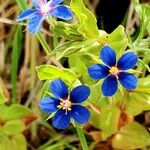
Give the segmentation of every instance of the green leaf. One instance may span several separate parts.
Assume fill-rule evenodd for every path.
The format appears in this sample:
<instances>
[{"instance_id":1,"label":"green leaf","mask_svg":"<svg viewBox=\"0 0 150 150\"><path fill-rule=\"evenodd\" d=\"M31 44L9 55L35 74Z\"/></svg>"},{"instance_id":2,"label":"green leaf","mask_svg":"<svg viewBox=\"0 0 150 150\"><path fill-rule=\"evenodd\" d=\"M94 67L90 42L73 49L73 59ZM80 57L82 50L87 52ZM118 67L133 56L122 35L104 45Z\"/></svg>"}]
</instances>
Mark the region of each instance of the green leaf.
<instances>
[{"instance_id":1,"label":"green leaf","mask_svg":"<svg viewBox=\"0 0 150 150\"><path fill-rule=\"evenodd\" d=\"M95 17L84 5L82 0L72 0L70 4L70 6L72 10L77 16L79 20L80 24L79 28L78 29L83 35L84 33L86 37L91 38L97 38L99 37L99 33L97 25L97 22Z\"/></svg>"},{"instance_id":2,"label":"green leaf","mask_svg":"<svg viewBox=\"0 0 150 150\"><path fill-rule=\"evenodd\" d=\"M121 25L120 25L108 36L108 40L107 42L116 52L118 57L124 52L128 44L128 40L126 36L124 27Z\"/></svg>"},{"instance_id":3,"label":"green leaf","mask_svg":"<svg viewBox=\"0 0 150 150\"><path fill-rule=\"evenodd\" d=\"M7 112L8 108L9 107L4 104L1 104L0 107L0 121L4 122L3 121L5 122L5 113Z\"/></svg>"},{"instance_id":4,"label":"green leaf","mask_svg":"<svg viewBox=\"0 0 150 150\"><path fill-rule=\"evenodd\" d=\"M145 12L145 20L148 21L147 28L148 33L150 34L150 6L148 4L144 4L143 3L142 8Z\"/></svg>"},{"instance_id":5,"label":"green leaf","mask_svg":"<svg viewBox=\"0 0 150 150\"><path fill-rule=\"evenodd\" d=\"M136 122L132 122L121 129L118 134L115 135L112 140L112 144L114 148L119 149L123 149L127 150L128 149L137 149L142 148L148 146L150 146L150 134L148 132L143 126Z\"/></svg>"},{"instance_id":6,"label":"green leaf","mask_svg":"<svg viewBox=\"0 0 150 150\"><path fill-rule=\"evenodd\" d=\"M31 119L35 120L36 117L34 113L28 108L24 106L17 104L13 104L15 105L11 105L8 109L5 114L5 119L9 121L9 120L13 120L26 119Z\"/></svg>"},{"instance_id":7,"label":"green leaf","mask_svg":"<svg viewBox=\"0 0 150 150\"><path fill-rule=\"evenodd\" d=\"M80 79L81 79L83 83L89 84L93 83L93 80L89 77L87 69L87 67L83 61L84 60L80 60L83 58L81 58L79 53L75 54L74 54L69 57L69 65L74 68L75 71L78 77L80 77Z\"/></svg>"},{"instance_id":8,"label":"green leaf","mask_svg":"<svg viewBox=\"0 0 150 150\"><path fill-rule=\"evenodd\" d=\"M3 138L0 142L0 150L27 150L27 143L25 138L22 134L18 134L16 135L11 137L7 137Z\"/></svg>"},{"instance_id":9,"label":"green leaf","mask_svg":"<svg viewBox=\"0 0 150 150\"><path fill-rule=\"evenodd\" d=\"M146 94L150 94L150 87L148 87L138 86L136 90L136 92Z\"/></svg>"},{"instance_id":10,"label":"green leaf","mask_svg":"<svg viewBox=\"0 0 150 150\"><path fill-rule=\"evenodd\" d=\"M127 95L126 106L126 111L130 114L134 116L138 115L139 114L144 111L149 110L150 110L150 76L145 77L147 78L140 78L138 82L138 86L135 90L135 91ZM134 105L134 110L133 108Z\"/></svg>"},{"instance_id":11,"label":"green leaf","mask_svg":"<svg viewBox=\"0 0 150 150\"><path fill-rule=\"evenodd\" d=\"M12 135L20 133L26 129L30 123L34 121L37 118L33 112L28 108L18 104L14 104L10 106L9 107L5 105L0 105L0 120L1 124L0 128L0 132L8 135Z\"/></svg>"},{"instance_id":12,"label":"green leaf","mask_svg":"<svg viewBox=\"0 0 150 150\"><path fill-rule=\"evenodd\" d=\"M93 41L89 46L85 47L83 47L80 51L81 54L84 55L90 55L94 57L99 59L100 50L102 47L102 46L99 42L95 41Z\"/></svg>"},{"instance_id":13,"label":"green leaf","mask_svg":"<svg viewBox=\"0 0 150 150\"><path fill-rule=\"evenodd\" d=\"M150 20L147 19L145 13L145 11L143 11L142 15L142 19L141 19L139 31L138 30L137 34L138 32L137 37L136 39L132 45L134 46L139 44L140 41L144 38L146 29L148 24Z\"/></svg>"},{"instance_id":14,"label":"green leaf","mask_svg":"<svg viewBox=\"0 0 150 150\"><path fill-rule=\"evenodd\" d=\"M6 102L7 100L4 94L2 82L0 79L0 104L2 104Z\"/></svg>"},{"instance_id":15,"label":"green leaf","mask_svg":"<svg viewBox=\"0 0 150 150\"><path fill-rule=\"evenodd\" d=\"M140 93L142 94L134 93L133 93L128 97L127 98L126 111L130 114L134 116L135 116L143 112L143 111L150 110L150 96L148 97L147 95ZM134 110L133 108L134 106Z\"/></svg>"},{"instance_id":16,"label":"green leaf","mask_svg":"<svg viewBox=\"0 0 150 150\"><path fill-rule=\"evenodd\" d=\"M23 10L27 9L26 0L23 0L19 1L21 0L16 0L16 1L18 4L20 9Z\"/></svg>"},{"instance_id":17,"label":"green leaf","mask_svg":"<svg viewBox=\"0 0 150 150\"><path fill-rule=\"evenodd\" d=\"M100 110L100 114L98 114L92 110L91 112L91 116L90 123L97 128L101 129L102 131L102 135L101 135L103 140L107 140L105 139L111 136L111 135L116 133L118 130L118 125L120 117L121 112L119 108L116 106L109 106L107 103L107 106L99 108L100 107L96 107L100 109L97 110ZM105 99L103 99L100 101L104 100L105 102ZM104 105L106 104L101 104Z\"/></svg>"},{"instance_id":18,"label":"green leaf","mask_svg":"<svg viewBox=\"0 0 150 150\"><path fill-rule=\"evenodd\" d=\"M23 122L19 120L13 120L11 121L7 121L4 125L1 130L1 132L5 132L4 133L12 135L12 134L16 134L20 133L25 130L25 126Z\"/></svg>"},{"instance_id":19,"label":"green leaf","mask_svg":"<svg viewBox=\"0 0 150 150\"><path fill-rule=\"evenodd\" d=\"M147 4L145 4L141 5L139 0L132 0L134 7L137 13L140 18L141 22L141 25L140 30L141 30L140 32L137 40L140 39L142 39L142 36L144 36L144 32L146 28L148 32L150 35L150 6Z\"/></svg>"},{"instance_id":20,"label":"green leaf","mask_svg":"<svg viewBox=\"0 0 150 150\"><path fill-rule=\"evenodd\" d=\"M68 69L61 68L63 69L61 69L52 65L40 65L42 66L38 66L36 69L38 74L39 79L42 80L52 80L56 78L61 78L63 80L67 81L71 83L75 81L77 78L75 74L71 71Z\"/></svg>"},{"instance_id":21,"label":"green leaf","mask_svg":"<svg viewBox=\"0 0 150 150\"><path fill-rule=\"evenodd\" d=\"M100 117L100 128L102 129L103 133L102 132L103 139L105 139L118 131L118 125L121 112L119 108L115 106L109 106L105 108L102 108L101 114Z\"/></svg>"},{"instance_id":22,"label":"green leaf","mask_svg":"<svg viewBox=\"0 0 150 150\"><path fill-rule=\"evenodd\" d=\"M76 41L80 40L84 40L85 39L83 35L80 33L79 34L78 27L78 26L73 24L69 24L64 22L57 21L54 25L53 30L58 34L66 39L71 41L72 40Z\"/></svg>"},{"instance_id":23,"label":"green leaf","mask_svg":"<svg viewBox=\"0 0 150 150\"><path fill-rule=\"evenodd\" d=\"M141 19L142 17L142 8L140 4L139 0L132 0L132 2L136 11L138 14Z\"/></svg>"},{"instance_id":24,"label":"green leaf","mask_svg":"<svg viewBox=\"0 0 150 150\"><path fill-rule=\"evenodd\" d=\"M89 85L91 93L89 98L88 101L97 107L107 107L109 105L109 101L107 97L104 97L102 93L100 88L101 86L101 82L100 81L95 84L90 86Z\"/></svg>"},{"instance_id":25,"label":"green leaf","mask_svg":"<svg viewBox=\"0 0 150 150\"><path fill-rule=\"evenodd\" d=\"M69 56L78 52L82 49L87 48L92 45L95 44L95 40L87 39L89 40L79 41L72 41L66 42L56 47L52 53L52 55L56 54L56 59L58 60L62 58L63 57L69 57Z\"/></svg>"},{"instance_id":26,"label":"green leaf","mask_svg":"<svg viewBox=\"0 0 150 150\"><path fill-rule=\"evenodd\" d=\"M84 47L81 43L82 47L79 52L73 54L69 56L69 66L74 68L74 69L82 79L81 80L87 84L95 83L93 79L90 78L88 73L87 68L91 65L95 63L99 63L100 62L99 58L100 44L94 40L94 41L91 42L91 45L89 42L89 46Z\"/></svg>"}]
</instances>

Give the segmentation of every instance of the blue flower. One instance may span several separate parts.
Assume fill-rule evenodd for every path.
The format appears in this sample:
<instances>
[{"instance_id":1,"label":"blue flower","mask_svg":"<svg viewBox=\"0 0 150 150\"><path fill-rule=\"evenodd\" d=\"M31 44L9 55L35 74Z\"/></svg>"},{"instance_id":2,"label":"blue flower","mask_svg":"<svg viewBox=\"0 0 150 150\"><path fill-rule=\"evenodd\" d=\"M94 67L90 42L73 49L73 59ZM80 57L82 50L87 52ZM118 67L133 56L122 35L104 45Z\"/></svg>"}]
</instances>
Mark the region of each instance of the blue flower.
<instances>
[{"instance_id":1,"label":"blue flower","mask_svg":"<svg viewBox=\"0 0 150 150\"><path fill-rule=\"evenodd\" d=\"M68 95L68 89L66 85L63 81L59 79L55 79L55 80L51 82L50 89L51 93L55 96L53 97L46 97L41 100L39 104L40 107L44 112L49 113L56 112L52 120L52 122L53 126L59 129L64 129L68 127L72 117L77 123L82 124L88 122L90 115L90 113L88 109L83 106L79 105L79 103L81 103L86 100L89 97L90 93L90 89L86 86L82 85L75 87Z\"/></svg>"},{"instance_id":2,"label":"blue flower","mask_svg":"<svg viewBox=\"0 0 150 150\"><path fill-rule=\"evenodd\" d=\"M28 29L30 33L34 34L39 31L43 21L49 15L62 19L66 20L70 20L72 17L72 12L68 7L64 5L60 5L61 2L63 2L63 0L49 0L51 1L43 0L32 0L33 6L34 4L35 9L28 9L24 11L18 16L17 21L21 21L24 20L29 19Z\"/></svg>"},{"instance_id":3,"label":"blue flower","mask_svg":"<svg viewBox=\"0 0 150 150\"><path fill-rule=\"evenodd\" d=\"M132 52L128 52L122 55L118 61L117 63L116 59L116 55L114 51L111 47L107 46L104 46L101 51L100 53L100 57L104 64L95 64L89 67L88 69L88 73L92 79L98 80L104 78L106 78L105 79L102 84L102 92L104 96L113 96L116 92L118 88L118 79L119 81L123 87L129 90L132 90L136 88L137 84L137 79L133 74L126 72L125 71L134 67L136 64L138 60L138 57Z\"/></svg>"}]
</instances>

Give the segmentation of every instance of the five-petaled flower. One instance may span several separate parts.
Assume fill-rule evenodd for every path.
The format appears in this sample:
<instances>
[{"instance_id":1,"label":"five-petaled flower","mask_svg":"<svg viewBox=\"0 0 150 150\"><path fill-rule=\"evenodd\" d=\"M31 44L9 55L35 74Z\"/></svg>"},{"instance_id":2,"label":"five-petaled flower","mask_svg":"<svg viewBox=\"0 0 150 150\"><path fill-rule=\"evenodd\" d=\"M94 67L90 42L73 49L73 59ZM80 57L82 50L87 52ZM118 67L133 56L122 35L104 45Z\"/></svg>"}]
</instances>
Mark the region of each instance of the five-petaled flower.
<instances>
[{"instance_id":1,"label":"five-petaled flower","mask_svg":"<svg viewBox=\"0 0 150 150\"><path fill-rule=\"evenodd\" d=\"M92 78L96 80L102 79L103 78L107 78L103 81L102 86L102 92L104 96L113 96L116 92L118 88L118 79L119 81L123 87L129 90L132 90L136 88L137 84L137 79L133 74L126 72L125 71L134 67L136 64L138 60L137 54L136 56L134 53L135 52L128 52L122 55L118 61L117 63L116 60L116 55L114 51L111 47L107 46L104 46L101 50L100 54L100 58L101 58L104 64L95 64L89 67L88 69L88 73L90 76Z\"/></svg>"},{"instance_id":2,"label":"five-petaled flower","mask_svg":"<svg viewBox=\"0 0 150 150\"><path fill-rule=\"evenodd\" d=\"M40 107L44 112L49 113L56 112L52 120L52 122L53 126L59 129L64 129L69 126L71 119L71 118L78 123L81 124L87 123L89 119L90 115L90 113L88 109L83 106L82 106L78 104L81 103L86 100L89 96L90 94L90 90L87 86L83 85L80 85L76 87L68 94L68 89L65 83L60 79L56 79L52 81L50 86L50 90L54 97L46 97L41 100L39 104Z\"/></svg>"},{"instance_id":3,"label":"five-petaled flower","mask_svg":"<svg viewBox=\"0 0 150 150\"><path fill-rule=\"evenodd\" d=\"M30 33L34 34L40 30L41 25L45 18L49 15L62 19L66 20L70 20L71 19L73 14L71 10L66 6L64 5L60 5L61 2L63 2L63 0L49 0L51 1L43 0L32 0L33 6L34 4L35 9L28 9L24 11L18 16L17 21L21 21L24 20L29 19L28 29Z\"/></svg>"}]
</instances>

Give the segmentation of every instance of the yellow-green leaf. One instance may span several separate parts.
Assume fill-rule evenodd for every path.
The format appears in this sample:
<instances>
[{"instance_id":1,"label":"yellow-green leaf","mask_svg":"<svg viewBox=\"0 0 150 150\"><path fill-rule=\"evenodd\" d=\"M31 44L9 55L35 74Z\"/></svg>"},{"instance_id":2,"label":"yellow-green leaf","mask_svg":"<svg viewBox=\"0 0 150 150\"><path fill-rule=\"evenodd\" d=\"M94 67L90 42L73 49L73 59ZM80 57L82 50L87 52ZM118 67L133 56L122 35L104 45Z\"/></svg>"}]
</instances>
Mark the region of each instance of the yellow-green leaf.
<instances>
[{"instance_id":1,"label":"yellow-green leaf","mask_svg":"<svg viewBox=\"0 0 150 150\"><path fill-rule=\"evenodd\" d=\"M135 149L142 148L146 146L150 146L150 134L148 132L143 126L136 122L132 122L121 129L118 134L116 134L112 140L112 144L114 148L119 149L127 150L128 149Z\"/></svg>"}]
</instances>

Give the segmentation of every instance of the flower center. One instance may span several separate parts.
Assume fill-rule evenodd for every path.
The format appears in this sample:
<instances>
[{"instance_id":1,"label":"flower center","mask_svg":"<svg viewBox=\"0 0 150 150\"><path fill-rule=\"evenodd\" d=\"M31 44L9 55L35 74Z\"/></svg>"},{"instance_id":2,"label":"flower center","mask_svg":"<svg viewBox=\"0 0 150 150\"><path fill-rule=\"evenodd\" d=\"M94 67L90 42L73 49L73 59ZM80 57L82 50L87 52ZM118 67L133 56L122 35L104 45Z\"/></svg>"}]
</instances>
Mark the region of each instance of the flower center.
<instances>
[{"instance_id":1,"label":"flower center","mask_svg":"<svg viewBox=\"0 0 150 150\"><path fill-rule=\"evenodd\" d=\"M119 69L116 67L111 67L109 71L111 73L109 74L116 75L119 73Z\"/></svg>"},{"instance_id":2,"label":"flower center","mask_svg":"<svg viewBox=\"0 0 150 150\"><path fill-rule=\"evenodd\" d=\"M51 9L49 5L47 4L45 4L41 6L41 9L42 13L48 13L50 10Z\"/></svg>"},{"instance_id":3,"label":"flower center","mask_svg":"<svg viewBox=\"0 0 150 150\"><path fill-rule=\"evenodd\" d=\"M58 105L58 108L60 108L66 111L66 115L67 113L67 112L71 110L71 108L72 104L70 100L66 99L67 100L62 100L60 103L60 105Z\"/></svg>"}]
</instances>

